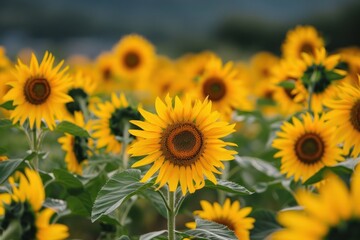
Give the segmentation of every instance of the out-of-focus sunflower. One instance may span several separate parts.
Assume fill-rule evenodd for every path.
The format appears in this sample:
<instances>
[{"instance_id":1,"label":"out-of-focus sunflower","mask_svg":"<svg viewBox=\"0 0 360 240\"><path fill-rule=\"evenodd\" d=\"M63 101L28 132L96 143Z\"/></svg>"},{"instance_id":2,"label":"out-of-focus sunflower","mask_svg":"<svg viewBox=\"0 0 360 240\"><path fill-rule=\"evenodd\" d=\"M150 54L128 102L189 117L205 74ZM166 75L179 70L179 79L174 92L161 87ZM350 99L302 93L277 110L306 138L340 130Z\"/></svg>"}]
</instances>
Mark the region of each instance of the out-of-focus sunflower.
<instances>
[{"instance_id":1,"label":"out-of-focus sunflower","mask_svg":"<svg viewBox=\"0 0 360 240\"><path fill-rule=\"evenodd\" d=\"M317 53L315 53L316 49L324 47L324 41L316 29L312 26L298 26L293 29L288 31L284 42L282 46L282 53L285 58L302 58L302 53L306 53L313 56Z\"/></svg>"},{"instance_id":2,"label":"out-of-focus sunflower","mask_svg":"<svg viewBox=\"0 0 360 240\"><path fill-rule=\"evenodd\" d=\"M126 79L136 80L138 81L147 78L154 66L156 56L154 46L147 40L141 36L134 34L124 36L114 47L115 60L119 70L120 77Z\"/></svg>"},{"instance_id":3,"label":"out-of-focus sunflower","mask_svg":"<svg viewBox=\"0 0 360 240\"><path fill-rule=\"evenodd\" d=\"M332 174L327 176L325 184L319 190L319 194L301 190L296 193L296 199L303 210L290 210L280 212L278 216L278 220L285 228L278 231L272 234L268 239L275 240L305 240L341 240L339 239L354 240L360 238L360 173L358 166L353 175L349 190L347 186L340 178Z\"/></svg>"},{"instance_id":4,"label":"out-of-focus sunflower","mask_svg":"<svg viewBox=\"0 0 360 240\"><path fill-rule=\"evenodd\" d=\"M74 113L77 111L83 112L84 108L88 109L91 101L91 97L97 87L97 83L90 76L85 74L80 70L79 70L74 73L71 86L68 90L67 94L73 99L73 102L69 102L65 104L65 111L64 118L67 120L72 120L74 117Z\"/></svg>"},{"instance_id":5,"label":"out-of-focus sunflower","mask_svg":"<svg viewBox=\"0 0 360 240\"><path fill-rule=\"evenodd\" d=\"M312 56L305 53L302 55L304 60L296 62L297 73L301 73L298 78L302 81L298 81L295 90L291 93L296 94L295 100L307 102L303 100L308 98L309 94L308 89L309 84L305 81L310 81L314 78L317 79L314 84L312 96L311 107L312 111L317 112L321 112L323 109L323 105L329 100L334 98L337 95L336 86L339 82L339 80L335 81L329 77L333 73L338 75L342 77L346 75L346 71L336 68L340 60L340 55L335 55L327 56L326 50L323 48L314 50L316 55Z\"/></svg>"},{"instance_id":6,"label":"out-of-focus sunflower","mask_svg":"<svg viewBox=\"0 0 360 240\"><path fill-rule=\"evenodd\" d=\"M238 78L238 74L232 62L228 62L223 66L221 59L213 57L206 66L204 71L200 78L194 93L194 95L201 100L208 98L212 102L214 109L221 113L225 120L229 120L233 111L236 109L247 110L251 110L253 105L250 100L244 82Z\"/></svg>"},{"instance_id":7,"label":"out-of-focus sunflower","mask_svg":"<svg viewBox=\"0 0 360 240\"><path fill-rule=\"evenodd\" d=\"M66 239L69 235L67 226L61 224L51 223L50 218L54 215L55 211L49 208L42 209L42 204L44 203L45 197L44 187L41 179L39 175L36 171L25 168L25 175L19 172L16 173L14 177L9 177L9 182L12 188L10 193L4 193L0 194L0 215L2 215L0 222L1 228L4 229L8 228L13 221L19 221L22 229L21 233L21 239L53 240L59 240Z\"/></svg>"},{"instance_id":8,"label":"out-of-focus sunflower","mask_svg":"<svg viewBox=\"0 0 360 240\"><path fill-rule=\"evenodd\" d=\"M183 56L179 59L177 61L177 65L181 73L182 77L186 79L186 82L194 83L198 81L200 76L204 73L205 69L205 68L208 63L213 57L217 57L215 53L208 51L198 53L194 54L187 54ZM190 89L194 86L190 84L189 89Z\"/></svg>"},{"instance_id":9,"label":"out-of-focus sunflower","mask_svg":"<svg viewBox=\"0 0 360 240\"><path fill-rule=\"evenodd\" d=\"M79 174L80 176L82 173L82 169L85 164L87 164L89 156L91 156L90 148L93 146L93 142L91 138L85 137L74 136L69 134L64 134L66 135L58 139L58 142L62 145L62 149L66 152L65 159L66 165L67 163L67 168L70 172ZM74 112L74 124L88 131L92 130L91 129L91 122L85 123L84 118L81 112Z\"/></svg>"},{"instance_id":10,"label":"out-of-focus sunflower","mask_svg":"<svg viewBox=\"0 0 360 240\"><path fill-rule=\"evenodd\" d=\"M124 133L125 125L128 124L129 120L140 120L141 117L138 111L130 107L123 93L118 97L114 92L111 96L111 101L106 101L108 102L98 104L98 108L93 113L100 119L94 120L93 131L94 129L93 135L97 140L97 147L100 148L106 147L106 152L111 152L115 154L120 153L122 148L121 139Z\"/></svg>"},{"instance_id":11,"label":"out-of-focus sunflower","mask_svg":"<svg viewBox=\"0 0 360 240\"><path fill-rule=\"evenodd\" d=\"M98 81L96 92L101 93L111 93L115 91L119 91L120 89L127 88L126 82L124 79L120 79L119 74L119 65L115 56L112 52L105 52L100 54L97 58L95 62L96 69L95 76Z\"/></svg>"},{"instance_id":12,"label":"out-of-focus sunflower","mask_svg":"<svg viewBox=\"0 0 360 240\"><path fill-rule=\"evenodd\" d=\"M359 87L358 75L360 75L360 48L358 47L347 47L349 48L344 48L342 49L338 52L341 56L341 60L345 65L346 69L348 72L347 76L345 77L344 81L349 83L355 86L355 87Z\"/></svg>"},{"instance_id":13,"label":"out-of-focus sunflower","mask_svg":"<svg viewBox=\"0 0 360 240\"><path fill-rule=\"evenodd\" d=\"M157 59L155 67L150 76L149 80L146 85L146 89L151 89L152 95L155 96L165 97L167 94L174 95L179 95L187 88L188 88L191 83L189 79L183 78L183 76L173 62L167 57L159 56ZM153 96L152 103L155 98Z\"/></svg>"},{"instance_id":14,"label":"out-of-focus sunflower","mask_svg":"<svg viewBox=\"0 0 360 240\"><path fill-rule=\"evenodd\" d=\"M338 98L327 102L326 105L331 109L326 116L329 121L332 125L337 126L336 134L338 141L343 143L343 147L345 154L349 153L350 149L352 148L351 156L357 157L360 153L360 89L348 83L344 83L343 85L339 87Z\"/></svg>"},{"instance_id":15,"label":"out-of-focus sunflower","mask_svg":"<svg viewBox=\"0 0 360 240\"><path fill-rule=\"evenodd\" d=\"M0 161L4 161L9 159L8 158L7 156L1 156L0 154Z\"/></svg>"},{"instance_id":16,"label":"out-of-focus sunflower","mask_svg":"<svg viewBox=\"0 0 360 240\"><path fill-rule=\"evenodd\" d=\"M213 205L207 201L204 200L200 202L202 210L194 211L194 215L206 220L212 221L226 226L231 230L234 231L239 240L250 240L249 231L253 228L253 224L255 221L255 219L248 216L252 209L251 207L240 208L240 201L235 201L231 204L230 200L226 199L223 206L216 202ZM191 222L186 224L186 226L192 229L196 228L196 222Z\"/></svg>"},{"instance_id":17,"label":"out-of-focus sunflower","mask_svg":"<svg viewBox=\"0 0 360 240\"><path fill-rule=\"evenodd\" d=\"M277 65L272 68L272 73L271 82L274 87L272 97L279 107L280 113L284 115L288 115L296 113L304 108L303 98L298 99L296 94L294 88L296 88L296 83L299 81L298 76L302 74L301 72L295 72L300 70L296 68L293 61L298 61L291 59L282 59ZM287 82L289 86L281 86L281 84L286 84Z\"/></svg>"},{"instance_id":18,"label":"out-of-focus sunflower","mask_svg":"<svg viewBox=\"0 0 360 240\"><path fill-rule=\"evenodd\" d=\"M3 98L10 88L7 84L8 82L13 81L14 77L12 73L10 72L13 70L11 61L10 61L6 55L6 53L5 48L4 48L0 46L0 104L4 103L3 102ZM10 115L9 111L6 110L2 108L0 108L0 112L4 114L5 116L9 116Z\"/></svg>"},{"instance_id":19,"label":"out-of-focus sunflower","mask_svg":"<svg viewBox=\"0 0 360 240\"><path fill-rule=\"evenodd\" d=\"M192 103L191 99L187 97L183 103L177 96L173 106L173 99L167 96L164 102L157 97L155 104L157 115L146 111L140 108L139 110L146 121L130 121L144 130L130 130L130 133L140 138L135 143L130 146L129 153L134 156L147 156L133 164L132 167L138 167L150 164L153 164L144 176L141 181L145 182L158 171L159 171L155 184L159 184L159 188L168 183L170 192L176 191L179 181L184 196L188 191L191 193L204 186L204 175L215 184L217 183L214 173L220 173L217 168L224 168L224 164L221 161L234 159L234 155L236 151L225 149L226 146L232 146L236 145L219 139L234 132L234 124L230 125L226 122L218 120L220 116L218 112L211 112L211 104L207 99L202 102L199 99Z\"/></svg>"},{"instance_id":20,"label":"out-of-focus sunflower","mask_svg":"<svg viewBox=\"0 0 360 240\"><path fill-rule=\"evenodd\" d=\"M277 133L277 138L273 141L272 146L279 150L274 156L275 157L281 158L281 173L285 174L288 178L294 175L294 180L296 181L300 180L304 182L325 166L333 166L339 161L343 160L341 149L337 145L337 140L335 137L335 127L328 122L326 122L323 114L320 118L317 114L313 117L309 114L302 115L302 121L295 117L292 118L292 124L286 121L281 127L281 131Z\"/></svg>"},{"instance_id":21,"label":"out-of-focus sunflower","mask_svg":"<svg viewBox=\"0 0 360 240\"><path fill-rule=\"evenodd\" d=\"M72 98L66 93L71 84L70 79L65 73L67 69L59 70L63 64L63 61L59 63L56 67L53 67L54 61L55 60L52 54L46 52L40 65L35 55L33 53L30 66L25 66L19 59L16 69L16 80L7 83L12 87L4 97L4 100L8 101L12 101L16 108L12 111L11 116L13 123L20 122L21 125L29 118L30 128L34 128L34 124L36 124L36 128L40 128L41 122L43 119L51 130L55 125L55 119L63 119L63 104L72 101Z\"/></svg>"}]
</instances>

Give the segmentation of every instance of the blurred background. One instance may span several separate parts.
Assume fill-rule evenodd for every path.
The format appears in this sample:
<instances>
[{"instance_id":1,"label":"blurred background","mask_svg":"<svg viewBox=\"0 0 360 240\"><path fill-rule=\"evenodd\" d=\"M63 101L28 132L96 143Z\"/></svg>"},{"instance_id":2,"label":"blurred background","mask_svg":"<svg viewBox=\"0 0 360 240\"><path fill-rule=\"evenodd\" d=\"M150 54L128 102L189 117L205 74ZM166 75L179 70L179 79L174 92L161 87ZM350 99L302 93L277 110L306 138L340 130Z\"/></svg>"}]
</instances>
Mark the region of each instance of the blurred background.
<instances>
[{"instance_id":1,"label":"blurred background","mask_svg":"<svg viewBox=\"0 0 360 240\"><path fill-rule=\"evenodd\" d=\"M300 1L278 0L259 0L255 1L237 0L184 0L180 1L170 0L134 0L130 1L108 0L104 1L92 0L65 0L59 1L37 0L30 1L24 0L13 0L9 1L0 1L0 44L6 47L8 56L15 57L25 46L39 52L50 50L57 56L65 58L75 53L85 55L92 58L96 57L101 51L108 50L125 34L138 33L143 35L156 45L158 53L176 58L186 52L196 52L207 49L211 49L226 59L246 59L255 52L261 50L267 50L278 54L287 30L299 24L312 24L324 35L329 50L341 47L358 44L360 40L360 32L357 27L360 20L360 2L356 0L304 0Z\"/></svg>"}]
</instances>

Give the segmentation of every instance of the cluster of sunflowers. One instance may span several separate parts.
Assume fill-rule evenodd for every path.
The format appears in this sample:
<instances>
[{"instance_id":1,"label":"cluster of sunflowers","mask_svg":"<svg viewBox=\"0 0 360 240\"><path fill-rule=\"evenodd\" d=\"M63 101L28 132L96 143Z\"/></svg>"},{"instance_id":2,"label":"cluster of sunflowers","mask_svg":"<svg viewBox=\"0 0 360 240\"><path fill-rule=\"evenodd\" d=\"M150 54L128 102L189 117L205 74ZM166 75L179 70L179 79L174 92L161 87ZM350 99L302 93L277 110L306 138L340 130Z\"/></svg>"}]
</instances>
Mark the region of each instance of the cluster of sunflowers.
<instances>
[{"instance_id":1,"label":"cluster of sunflowers","mask_svg":"<svg viewBox=\"0 0 360 240\"><path fill-rule=\"evenodd\" d=\"M143 221L130 216L131 209L142 205L145 198L167 221L167 229L141 235L139 239L272 239L277 240L314 239L360 239L360 168L356 167L360 149L360 49L355 47L342 48L331 54L326 51L324 39L313 26L299 26L288 32L283 44L281 58L269 52L256 53L248 62L223 62L219 56L210 51L185 55L176 60L157 55L153 44L137 34L125 36L108 52L102 53L93 61L81 56L72 56L65 64L71 67L63 67L64 60L57 64L53 55L47 51L40 63L34 54L29 57L21 57L14 65L0 47L0 102L1 112L0 127L2 141L0 147L0 217L1 239L66 239L77 235L66 222L66 217L76 215L90 220L101 229L93 236L87 235L89 239L138 239L139 233L129 228ZM16 160L7 149L6 138L10 139L10 134L24 136L31 150L16 154ZM57 145L52 143L49 155L44 150L45 140L55 136L65 153L60 162L49 168L46 162L51 162ZM177 214L189 215L186 209L200 203L202 210L194 210L195 222L176 223ZM207 195L217 200L212 203L197 199ZM175 229L187 226L189 230L179 231ZM274 211L279 211L275 220Z\"/></svg>"}]
</instances>

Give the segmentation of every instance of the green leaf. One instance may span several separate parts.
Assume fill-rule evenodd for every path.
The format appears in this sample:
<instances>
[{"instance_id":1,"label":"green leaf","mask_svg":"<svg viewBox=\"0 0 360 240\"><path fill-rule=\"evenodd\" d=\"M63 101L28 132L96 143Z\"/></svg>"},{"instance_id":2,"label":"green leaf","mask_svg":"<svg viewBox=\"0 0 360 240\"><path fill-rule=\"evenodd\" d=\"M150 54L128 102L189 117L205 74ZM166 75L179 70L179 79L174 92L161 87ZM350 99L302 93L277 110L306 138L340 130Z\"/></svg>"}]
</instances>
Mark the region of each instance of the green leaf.
<instances>
[{"instance_id":1,"label":"green leaf","mask_svg":"<svg viewBox=\"0 0 360 240\"><path fill-rule=\"evenodd\" d=\"M54 210L57 212L61 212L66 210L67 206L67 203L64 201L59 199L47 198L46 198L44 203L43 204L44 207L53 209Z\"/></svg>"},{"instance_id":2,"label":"green leaf","mask_svg":"<svg viewBox=\"0 0 360 240\"><path fill-rule=\"evenodd\" d=\"M223 180L217 180L217 185L214 184L210 181L209 180L205 180L205 187L209 188L214 189L225 191L231 193L233 193L237 195L250 195L254 193L250 191L244 187L234 182Z\"/></svg>"},{"instance_id":3,"label":"green leaf","mask_svg":"<svg viewBox=\"0 0 360 240\"><path fill-rule=\"evenodd\" d=\"M276 104L277 103L273 100L265 98L259 98L257 101L257 105L260 106L275 106Z\"/></svg>"},{"instance_id":4,"label":"green leaf","mask_svg":"<svg viewBox=\"0 0 360 240\"><path fill-rule=\"evenodd\" d=\"M1 184L7 180L9 176L13 174L13 173L17 168L24 160L22 159L8 159L10 160L0 161L0 184Z\"/></svg>"},{"instance_id":5,"label":"green leaf","mask_svg":"<svg viewBox=\"0 0 360 240\"><path fill-rule=\"evenodd\" d=\"M167 233L167 230L159 230L161 231L156 231L145 234L140 236L139 240L151 240L155 238L156 237L163 235Z\"/></svg>"},{"instance_id":6,"label":"green leaf","mask_svg":"<svg viewBox=\"0 0 360 240\"><path fill-rule=\"evenodd\" d=\"M152 189L147 189L142 192L142 194L143 196L148 199L159 213L165 218L167 218L167 209L163 200L161 196L160 197L160 193Z\"/></svg>"},{"instance_id":7,"label":"green leaf","mask_svg":"<svg viewBox=\"0 0 360 240\"><path fill-rule=\"evenodd\" d=\"M70 209L73 214L89 217L91 212L91 205L92 203L89 194L85 192L83 192L80 194L72 196L68 196L66 199L67 205L68 205L68 209Z\"/></svg>"},{"instance_id":8,"label":"green leaf","mask_svg":"<svg viewBox=\"0 0 360 240\"><path fill-rule=\"evenodd\" d=\"M72 174L65 170L61 169L55 169L53 173L55 177L56 182L63 184L68 190L75 190L75 191L83 188L83 185L79 179L77 178Z\"/></svg>"},{"instance_id":9,"label":"green leaf","mask_svg":"<svg viewBox=\"0 0 360 240\"><path fill-rule=\"evenodd\" d=\"M323 180L326 172L332 172L340 176L341 175L352 175L350 174L354 171L353 170L347 167L339 165L332 167L325 167L323 168L306 181L305 180L304 185L309 185L314 184Z\"/></svg>"},{"instance_id":10,"label":"green leaf","mask_svg":"<svg viewBox=\"0 0 360 240\"><path fill-rule=\"evenodd\" d=\"M255 210L251 215L251 217L255 218L256 220L254 224L254 228L251 230L250 235L251 233L250 239L255 240L261 240L265 239L272 233L281 228L281 226L277 223L275 215L273 212L266 210Z\"/></svg>"},{"instance_id":11,"label":"green leaf","mask_svg":"<svg viewBox=\"0 0 360 240\"><path fill-rule=\"evenodd\" d=\"M339 74L334 71L325 71L325 75L328 80L331 81L339 80L344 78L346 76L344 75Z\"/></svg>"},{"instance_id":12,"label":"green leaf","mask_svg":"<svg viewBox=\"0 0 360 240\"><path fill-rule=\"evenodd\" d=\"M0 148L0 155L2 155L6 153L6 149L1 147Z\"/></svg>"},{"instance_id":13,"label":"green leaf","mask_svg":"<svg viewBox=\"0 0 360 240\"><path fill-rule=\"evenodd\" d=\"M284 87L282 88L288 89L290 90L295 88L295 81L291 79L287 80L281 82L276 85L282 87Z\"/></svg>"},{"instance_id":14,"label":"green leaf","mask_svg":"<svg viewBox=\"0 0 360 240\"><path fill-rule=\"evenodd\" d=\"M57 125L57 126L55 129L55 131L63 133L67 133L73 135L73 136L86 137L90 137L89 133L84 129L75 124L72 123L67 121L64 121Z\"/></svg>"},{"instance_id":15,"label":"green leaf","mask_svg":"<svg viewBox=\"0 0 360 240\"><path fill-rule=\"evenodd\" d=\"M188 236L196 237L196 239L200 238L210 240L236 240L238 239L233 231L230 230L224 225L209 221L205 220L198 218L200 219L196 219L196 229L185 231L185 234L190 235Z\"/></svg>"},{"instance_id":16,"label":"green leaf","mask_svg":"<svg viewBox=\"0 0 360 240\"><path fill-rule=\"evenodd\" d=\"M121 236L115 240L130 240L130 238L128 236L124 235L122 236Z\"/></svg>"},{"instance_id":17,"label":"green leaf","mask_svg":"<svg viewBox=\"0 0 360 240\"><path fill-rule=\"evenodd\" d=\"M132 196L136 194L141 192L154 184L150 182L146 183L140 183L141 175L140 170L135 170L131 169L116 174L110 178L107 182L102 188L98 194L93 207L92 212L91 220L93 222L100 218L101 216L110 214L112 212L116 209L124 202Z\"/></svg>"},{"instance_id":18,"label":"green leaf","mask_svg":"<svg viewBox=\"0 0 360 240\"><path fill-rule=\"evenodd\" d=\"M12 122L8 119L0 119L0 128L5 127L11 127L12 126Z\"/></svg>"},{"instance_id":19,"label":"green leaf","mask_svg":"<svg viewBox=\"0 0 360 240\"><path fill-rule=\"evenodd\" d=\"M14 110L16 108L13 104L13 101L8 101L0 105L0 107L1 107L7 110Z\"/></svg>"},{"instance_id":20,"label":"green leaf","mask_svg":"<svg viewBox=\"0 0 360 240\"><path fill-rule=\"evenodd\" d=\"M278 178L282 176L278 169L271 164L270 163L258 158L245 156L235 156L235 159L238 164L243 167L250 167L257 170L258 171L265 174L266 175L273 178Z\"/></svg>"}]
</instances>

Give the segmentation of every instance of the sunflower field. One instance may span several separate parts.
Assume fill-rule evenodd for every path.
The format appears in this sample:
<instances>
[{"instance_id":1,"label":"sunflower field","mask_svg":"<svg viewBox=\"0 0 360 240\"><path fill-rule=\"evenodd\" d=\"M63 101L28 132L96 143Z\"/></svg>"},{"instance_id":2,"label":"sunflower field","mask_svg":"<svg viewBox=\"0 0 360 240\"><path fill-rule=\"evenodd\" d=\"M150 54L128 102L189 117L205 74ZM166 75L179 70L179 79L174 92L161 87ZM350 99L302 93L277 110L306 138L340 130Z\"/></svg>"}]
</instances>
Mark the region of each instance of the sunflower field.
<instances>
[{"instance_id":1,"label":"sunflower field","mask_svg":"<svg viewBox=\"0 0 360 240\"><path fill-rule=\"evenodd\" d=\"M93 59L75 56L62 60L51 50L10 58L3 46L0 50L0 239L43 240L81 239L90 240L148 240L152 239L257 240L360 240L360 169L358 165L360 149L360 47L346 46L330 52L321 33L312 25L298 25L288 31L278 44L282 54L261 51L244 60L227 61L211 50L190 53L174 58L158 53L154 44L145 37L135 33L124 36L110 48Z\"/></svg>"}]
</instances>

